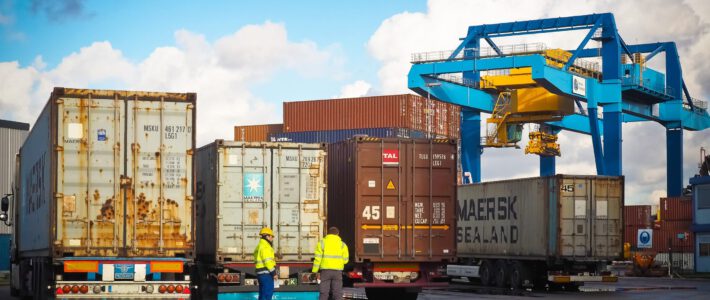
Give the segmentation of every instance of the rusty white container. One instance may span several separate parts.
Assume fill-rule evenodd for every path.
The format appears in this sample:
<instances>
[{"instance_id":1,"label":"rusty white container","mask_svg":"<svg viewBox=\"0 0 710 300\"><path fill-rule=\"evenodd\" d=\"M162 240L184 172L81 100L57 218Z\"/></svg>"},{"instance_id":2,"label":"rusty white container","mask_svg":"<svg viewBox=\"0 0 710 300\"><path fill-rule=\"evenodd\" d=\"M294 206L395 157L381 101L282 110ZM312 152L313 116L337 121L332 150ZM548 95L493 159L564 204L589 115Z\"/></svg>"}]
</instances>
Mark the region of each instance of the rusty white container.
<instances>
[{"instance_id":1,"label":"rusty white container","mask_svg":"<svg viewBox=\"0 0 710 300\"><path fill-rule=\"evenodd\" d=\"M18 208L16 214L17 249L21 257L49 256L54 257L72 256L131 257L192 257L194 250L193 195L193 156L195 140L195 94L55 88L20 151Z\"/></svg>"}]
</instances>

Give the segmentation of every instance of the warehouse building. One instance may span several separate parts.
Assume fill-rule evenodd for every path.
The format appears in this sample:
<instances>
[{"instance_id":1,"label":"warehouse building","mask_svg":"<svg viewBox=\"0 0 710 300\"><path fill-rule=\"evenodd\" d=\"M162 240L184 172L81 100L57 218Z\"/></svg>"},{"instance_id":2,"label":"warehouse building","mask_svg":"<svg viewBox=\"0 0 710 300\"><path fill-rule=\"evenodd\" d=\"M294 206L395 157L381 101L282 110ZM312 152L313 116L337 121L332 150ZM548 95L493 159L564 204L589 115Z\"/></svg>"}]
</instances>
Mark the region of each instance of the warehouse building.
<instances>
[{"instance_id":1,"label":"warehouse building","mask_svg":"<svg viewBox=\"0 0 710 300\"><path fill-rule=\"evenodd\" d=\"M4 196L12 193L12 189L14 176L16 158L15 158L29 131L29 124L5 120L0 120L0 196ZM11 235L11 228L2 222L0 222L0 271L5 271L9 270L9 255Z\"/></svg>"}]
</instances>

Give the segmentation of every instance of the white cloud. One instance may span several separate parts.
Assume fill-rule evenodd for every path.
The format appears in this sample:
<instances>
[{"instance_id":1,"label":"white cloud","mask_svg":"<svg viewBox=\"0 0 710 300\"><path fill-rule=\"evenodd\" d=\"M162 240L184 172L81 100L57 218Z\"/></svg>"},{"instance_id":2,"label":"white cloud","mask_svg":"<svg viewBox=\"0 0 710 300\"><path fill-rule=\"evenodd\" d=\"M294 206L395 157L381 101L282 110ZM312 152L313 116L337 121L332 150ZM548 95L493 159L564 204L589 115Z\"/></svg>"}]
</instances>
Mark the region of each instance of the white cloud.
<instances>
[{"instance_id":1,"label":"white cloud","mask_svg":"<svg viewBox=\"0 0 710 300\"><path fill-rule=\"evenodd\" d=\"M384 20L370 38L366 46L369 54L381 63L378 73L379 82L373 84L373 89L381 90L385 93L398 93L407 92L407 74L411 65L409 60L412 53L455 49L470 25L485 24L594 13L614 12L621 36L630 44L664 41L674 41L678 44L685 80L694 97L710 99L710 86L703 83L710 82L710 62L707 58L707 51L710 47L710 6L707 1L697 0L670 2L661 0L641 1L555 1L551 0L531 1L501 0L493 1L429 0L426 12L402 12ZM656 123L640 124L625 124L623 131L623 166L626 177L628 199L634 203L651 203L665 193L666 175L665 129ZM538 171L538 159L522 154L522 150L486 149L483 158L483 180L489 180L536 175ZM557 173L576 174L595 174L596 170L590 136L563 132L559 139L563 155L557 159ZM494 39L500 45L541 42L550 48L574 48L582 39L585 33L575 32L563 32L551 34ZM700 146L710 146L710 130L703 132L685 132L684 157L685 179L697 171L697 152ZM664 66L664 57L660 54L655 60L654 65ZM525 146L525 139L519 144ZM590 46L596 46L593 41Z\"/></svg>"},{"instance_id":2,"label":"white cloud","mask_svg":"<svg viewBox=\"0 0 710 300\"><path fill-rule=\"evenodd\" d=\"M277 72L285 70L294 70L303 77L337 77L343 75L342 60L336 46L322 48L310 41L296 42L289 40L284 25L267 22L263 24L245 26L234 33L210 43L203 35L185 30L175 31L175 45L155 48L149 56L139 61L133 61L127 58L108 41L96 42L65 57L55 68L47 70L42 57L37 57L31 66L22 68L15 62L0 63L0 117L33 123L54 86L182 92L196 92L198 104L198 145L219 138L230 139L233 134L233 125L240 124L271 123L279 121L280 117L274 113L277 104L261 99L249 91L255 83L267 81Z\"/></svg>"},{"instance_id":3,"label":"white cloud","mask_svg":"<svg viewBox=\"0 0 710 300\"><path fill-rule=\"evenodd\" d=\"M371 91L372 85L367 82L362 80L358 80L354 82L344 86L341 89L340 95L334 98L349 98L366 96Z\"/></svg>"}]
</instances>

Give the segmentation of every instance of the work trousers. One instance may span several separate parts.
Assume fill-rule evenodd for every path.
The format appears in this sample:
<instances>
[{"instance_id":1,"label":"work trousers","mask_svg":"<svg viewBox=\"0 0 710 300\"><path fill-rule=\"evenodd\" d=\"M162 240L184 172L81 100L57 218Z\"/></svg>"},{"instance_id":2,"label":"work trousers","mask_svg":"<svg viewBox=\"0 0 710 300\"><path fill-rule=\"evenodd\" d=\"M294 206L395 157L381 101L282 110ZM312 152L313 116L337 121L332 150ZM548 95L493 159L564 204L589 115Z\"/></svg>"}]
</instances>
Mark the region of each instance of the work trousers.
<instances>
[{"instance_id":1,"label":"work trousers","mask_svg":"<svg viewBox=\"0 0 710 300\"><path fill-rule=\"evenodd\" d=\"M259 295L258 300L271 300L274 292L274 280L273 275L269 274L259 274L257 278L259 286Z\"/></svg>"},{"instance_id":2,"label":"work trousers","mask_svg":"<svg viewBox=\"0 0 710 300\"><path fill-rule=\"evenodd\" d=\"M320 295L319 300L328 300L329 294L333 293L331 299L338 300L342 300L343 295L342 284L343 286L342 277L342 270L320 270Z\"/></svg>"}]
</instances>

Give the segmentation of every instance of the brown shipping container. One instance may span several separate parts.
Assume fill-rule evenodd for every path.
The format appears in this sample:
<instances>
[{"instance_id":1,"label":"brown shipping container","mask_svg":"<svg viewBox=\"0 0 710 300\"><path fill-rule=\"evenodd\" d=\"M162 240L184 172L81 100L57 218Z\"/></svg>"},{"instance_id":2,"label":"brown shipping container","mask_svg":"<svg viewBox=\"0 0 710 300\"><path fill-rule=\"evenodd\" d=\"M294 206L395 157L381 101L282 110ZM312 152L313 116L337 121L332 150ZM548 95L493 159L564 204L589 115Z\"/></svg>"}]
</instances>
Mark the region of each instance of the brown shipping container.
<instances>
[{"instance_id":1,"label":"brown shipping container","mask_svg":"<svg viewBox=\"0 0 710 300\"><path fill-rule=\"evenodd\" d=\"M336 226L340 229L341 235L350 248L352 261L357 263L367 261L376 262L440 262L453 259L456 254L455 228L456 216L454 210L456 198L456 143L449 140L426 140L360 138L328 145L328 226Z\"/></svg>"},{"instance_id":2,"label":"brown shipping container","mask_svg":"<svg viewBox=\"0 0 710 300\"><path fill-rule=\"evenodd\" d=\"M651 213L652 209L650 205L634 205L632 206L624 206L624 219L625 225L643 226L648 228L652 225L651 220Z\"/></svg>"},{"instance_id":3,"label":"brown shipping container","mask_svg":"<svg viewBox=\"0 0 710 300\"><path fill-rule=\"evenodd\" d=\"M692 221L692 204L691 197L673 197L671 198L661 198L660 204L660 208L661 220L678 221Z\"/></svg>"},{"instance_id":4,"label":"brown shipping container","mask_svg":"<svg viewBox=\"0 0 710 300\"><path fill-rule=\"evenodd\" d=\"M659 228L653 229L651 249L638 249L641 251L647 250L655 252L668 252L668 241L671 237L671 246L673 252L692 252L693 246L695 242L693 233L691 230L692 221L662 221ZM638 242L638 229L652 229L652 226L638 225L627 225L625 228L625 234L624 241L631 244L631 250L637 250ZM684 234L684 239L678 239L678 234Z\"/></svg>"},{"instance_id":5,"label":"brown shipping container","mask_svg":"<svg viewBox=\"0 0 710 300\"><path fill-rule=\"evenodd\" d=\"M434 135L455 138L459 138L460 116L460 107L455 105L410 94L337 99L285 102L283 107L284 121L283 132L294 132L349 129L362 128L406 128L430 133Z\"/></svg>"},{"instance_id":6,"label":"brown shipping container","mask_svg":"<svg viewBox=\"0 0 710 300\"><path fill-rule=\"evenodd\" d=\"M257 125L235 126L234 129L234 140L244 142L265 142L269 140L269 134L282 133L283 131L283 124L266 124L262 125Z\"/></svg>"}]
</instances>

